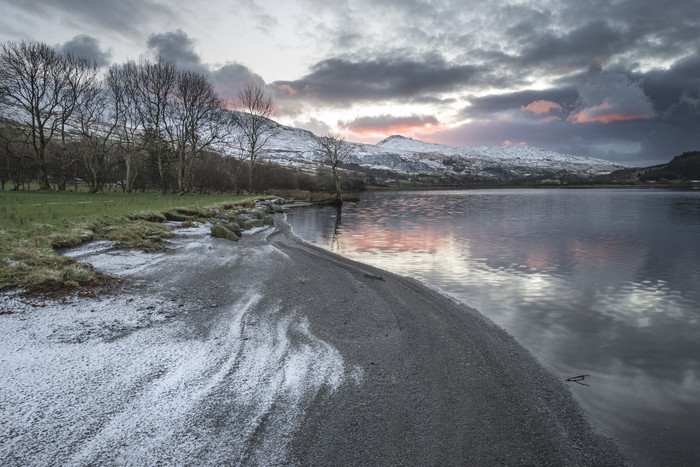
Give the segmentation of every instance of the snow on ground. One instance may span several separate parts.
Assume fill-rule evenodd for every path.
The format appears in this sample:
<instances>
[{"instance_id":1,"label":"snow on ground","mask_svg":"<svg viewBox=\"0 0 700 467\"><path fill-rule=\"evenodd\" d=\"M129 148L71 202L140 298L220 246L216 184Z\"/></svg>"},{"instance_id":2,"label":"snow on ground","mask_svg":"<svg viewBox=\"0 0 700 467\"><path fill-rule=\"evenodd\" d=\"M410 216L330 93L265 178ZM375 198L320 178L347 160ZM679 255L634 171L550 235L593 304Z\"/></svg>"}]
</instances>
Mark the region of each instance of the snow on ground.
<instances>
[{"instance_id":1,"label":"snow on ground","mask_svg":"<svg viewBox=\"0 0 700 467\"><path fill-rule=\"evenodd\" d=\"M266 299L253 273L242 288L231 282L212 284L219 294L182 295L187 275L195 274L205 254L208 268L226 270L230 266L252 261L262 264L285 259L270 245L255 248L241 256L225 241L209 237L207 226L178 230L172 252L153 254L113 251L107 242L95 242L68 253L80 260L90 260L98 270L129 278L130 286L118 294L96 298L71 297L45 302L22 298L18 292L3 293L0 299L0 328L4 329L0 349L0 456L4 465L152 464L154 460L166 464L274 464L285 462L288 445L308 403L323 389L332 391L345 382L347 367L337 350L311 333L307 320L295 309ZM162 280L153 279L165 271Z\"/></svg>"}]
</instances>

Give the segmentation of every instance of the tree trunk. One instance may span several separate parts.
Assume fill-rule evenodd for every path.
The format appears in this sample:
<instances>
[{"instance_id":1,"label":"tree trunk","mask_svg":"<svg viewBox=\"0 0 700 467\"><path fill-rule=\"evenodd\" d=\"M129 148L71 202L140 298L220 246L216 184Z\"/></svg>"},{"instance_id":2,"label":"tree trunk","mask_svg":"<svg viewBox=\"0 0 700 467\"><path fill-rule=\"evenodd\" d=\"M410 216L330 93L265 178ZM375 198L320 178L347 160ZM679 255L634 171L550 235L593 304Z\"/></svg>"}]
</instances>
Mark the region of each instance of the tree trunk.
<instances>
[{"instance_id":1,"label":"tree trunk","mask_svg":"<svg viewBox=\"0 0 700 467\"><path fill-rule=\"evenodd\" d=\"M125 159L125 167L126 171L125 178L125 189L126 193L131 193L132 191L131 168L131 157L132 156L128 155Z\"/></svg>"},{"instance_id":2,"label":"tree trunk","mask_svg":"<svg viewBox=\"0 0 700 467\"><path fill-rule=\"evenodd\" d=\"M51 191L50 185L48 181L48 176L45 162L41 159L39 165L40 187L40 191Z\"/></svg>"},{"instance_id":3,"label":"tree trunk","mask_svg":"<svg viewBox=\"0 0 700 467\"><path fill-rule=\"evenodd\" d=\"M161 185L161 190L162 194L167 194L167 186L166 181L163 164L162 157L162 156L159 151L157 158L157 163L159 174Z\"/></svg>"},{"instance_id":4,"label":"tree trunk","mask_svg":"<svg viewBox=\"0 0 700 467\"><path fill-rule=\"evenodd\" d=\"M332 169L333 174L336 190L336 199L334 204L338 204L339 205L343 203L342 198L341 187L339 177L339 175L337 171L337 167L333 164Z\"/></svg>"},{"instance_id":5,"label":"tree trunk","mask_svg":"<svg viewBox=\"0 0 700 467\"><path fill-rule=\"evenodd\" d=\"M253 175L254 171L254 164L252 156L250 162L249 181L249 189L250 193L254 193L253 187L253 183L254 179Z\"/></svg>"},{"instance_id":6,"label":"tree trunk","mask_svg":"<svg viewBox=\"0 0 700 467\"><path fill-rule=\"evenodd\" d=\"M185 191L185 168L184 155L179 153L178 160L177 168L178 182L178 192L181 193Z\"/></svg>"},{"instance_id":7,"label":"tree trunk","mask_svg":"<svg viewBox=\"0 0 700 467\"><path fill-rule=\"evenodd\" d=\"M67 179L67 166L66 144L65 131L65 125L61 125L61 148L59 166L59 174L58 191L66 191Z\"/></svg>"},{"instance_id":8,"label":"tree trunk","mask_svg":"<svg viewBox=\"0 0 700 467\"><path fill-rule=\"evenodd\" d=\"M192 181L193 175L192 177L193 167L196 157L194 154L188 161L187 167L186 168L186 172L185 176L186 182L185 188L186 192L190 192L192 189Z\"/></svg>"}]
</instances>

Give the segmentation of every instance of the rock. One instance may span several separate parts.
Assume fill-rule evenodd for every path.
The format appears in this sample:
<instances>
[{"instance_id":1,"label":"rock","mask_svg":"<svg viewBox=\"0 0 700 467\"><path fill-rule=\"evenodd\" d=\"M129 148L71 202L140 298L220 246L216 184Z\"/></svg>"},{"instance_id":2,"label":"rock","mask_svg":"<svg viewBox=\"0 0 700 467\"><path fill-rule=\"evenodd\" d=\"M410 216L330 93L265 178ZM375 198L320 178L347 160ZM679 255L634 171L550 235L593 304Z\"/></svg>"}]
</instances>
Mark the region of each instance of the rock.
<instances>
[{"instance_id":1,"label":"rock","mask_svg":"<svg viewBox=\"0 0 700 467\"><path fill-rule=\"evenodd\" d=\"M245 212L239 212L236 216L231 219L233 221L239 224L239 225L243 225L246 220L252 219L254 218Z\"/></svg>"},{"instance_id":2,"label":"rock","mask_svg":"<svg viewBox=\"0 0 700 467\"><path fill-rule=\"evenodd\" d=\"M248 211L248 214L254 218L258 219L262 219L267 213L267 212L266 208L262 207L258 207Z\"/></svg>"},{"instance_id":3,"label":"rock","mask_svg":"<svg viewBox=\"0 0 700 467\"><path fill-rule=\"evenodd\" d=\"M274 213L280 213L284 212L284 208L277 204L273 205L272 204L272 209Z\"/></svg>"},{"instance_id":4,"label":"rock","mask_svg":"<svg viewBox=\"0 0 700 467\"><path fill-rule=\"evenodd\" d=\"M264 227L264 222L260 219L249 219L244 222L244 229L250 229L260 227Z\"/></svg>"},{"instance_id":5,"label":"rock","mask_svg":"<svg viewBox=\"0 0 700 467\"><path fill-rule=\"evenodd\" d=\"M229 219L230 215L228 212L221 212L216 214L216 218L223 219Z\"/></svg>"},{"instance_id":6,"label":"rock","mask_svg":"<svg viewBox=\"0 0 700 467\"><path fill-rule=\"evenodd\" d=\"M269 215L268 215L263 218L263 224L269 226L274 225L274 220L273 216Z\"/></svg>"},{"instance_id":7,"label":"rock","mask_svg":"<svg viewBox=\"0 0 700 467\"><path fill-rule=\"evenodd\" d=\"M227 221L223 221L218 224L230 230L240 237L242 228L241 227L237 222Z\"/></svg>"},{"instance_id":8,"label":"rock","mask_svg":"<svg viewBox=\"0 0 700 467\"><path fill-rule=\"evenodd\" d=\"M233 241L237 241L241 238L237 234L222 225L218 224L211 227L211 235L218 238L222 238L227 239Z\"/></svg>"}]
</instances>

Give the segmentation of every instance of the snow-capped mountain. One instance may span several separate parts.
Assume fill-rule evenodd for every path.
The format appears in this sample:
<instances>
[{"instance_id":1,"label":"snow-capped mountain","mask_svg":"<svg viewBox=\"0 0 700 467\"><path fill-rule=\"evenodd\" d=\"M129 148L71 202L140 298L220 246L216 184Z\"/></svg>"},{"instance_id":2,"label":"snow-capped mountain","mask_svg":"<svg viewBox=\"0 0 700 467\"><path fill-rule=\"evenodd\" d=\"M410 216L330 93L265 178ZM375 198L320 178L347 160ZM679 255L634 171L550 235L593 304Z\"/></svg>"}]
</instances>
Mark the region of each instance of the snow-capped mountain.
<instances>
[{"instance_id":1,"label":"snow-capped mountain","mask_svg":"<svg viewBox=\"0 0 700 467\"><path fill-rule=\"evenodd\" d=\"M355 150L345 163L369 169L376 169L411 176L426 176L476 182L505 182L548 179L557 180L580 179L612 172L627 167L623 165L600 159L563 154L539 148L524 146L473 146L457 147L428 143L400 136L394 135L374 145L353 143ZM322 154L317 150L313 133L296 128L280 126L279 133L271 143L269 153L272 161L285 165L312 168L322 162Z\"/></svg>"}]
</instances>

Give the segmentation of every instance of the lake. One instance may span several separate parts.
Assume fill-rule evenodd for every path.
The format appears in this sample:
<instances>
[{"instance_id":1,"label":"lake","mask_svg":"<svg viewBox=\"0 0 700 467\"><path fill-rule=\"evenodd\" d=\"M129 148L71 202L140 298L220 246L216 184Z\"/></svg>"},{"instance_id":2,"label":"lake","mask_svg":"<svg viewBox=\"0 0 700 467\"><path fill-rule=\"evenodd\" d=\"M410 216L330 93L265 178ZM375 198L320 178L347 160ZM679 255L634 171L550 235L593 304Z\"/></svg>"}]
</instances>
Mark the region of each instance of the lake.
<instances>
[{"instance_id":1,"label":"lake","mask_svg":"<svg viewBox=\"0 0 700 467\"><path fill-rule=\"evenodd\" d=\"M310 242L356 260L416 278L472 306L512 334L561 380L585 374L584 384L566 383L599 431L616 439L635 465L700 464L700 212L700 190L648 188L617 189L483 189L452 191L362 193L360 203L345 203L340 218L335 207L291 211L287 217L296 234Z\"/></svg>"}]
</instances>

